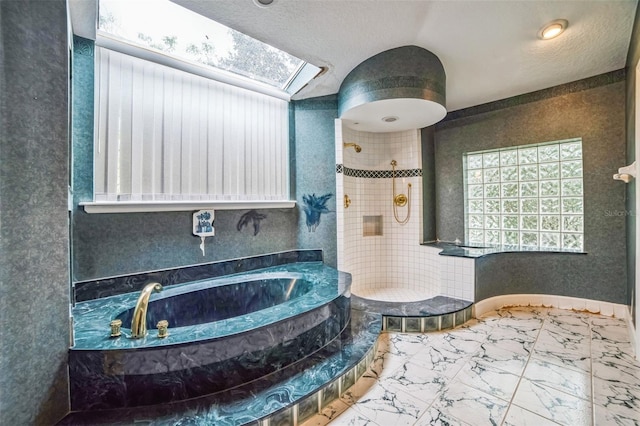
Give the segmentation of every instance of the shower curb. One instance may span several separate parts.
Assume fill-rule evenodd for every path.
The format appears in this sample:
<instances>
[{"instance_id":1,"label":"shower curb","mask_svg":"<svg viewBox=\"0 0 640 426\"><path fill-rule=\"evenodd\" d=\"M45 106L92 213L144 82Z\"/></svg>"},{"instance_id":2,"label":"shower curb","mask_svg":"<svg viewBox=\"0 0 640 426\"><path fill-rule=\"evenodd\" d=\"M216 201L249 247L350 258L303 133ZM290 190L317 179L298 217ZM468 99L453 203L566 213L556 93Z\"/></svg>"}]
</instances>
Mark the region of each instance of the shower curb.
<instances>
[{"instance_id":1,"label":"shower curb","mask_svg":"<svg viewBox=\"0 0 640 426\"><path fill-rule=\"evenodd\" d=\"M389 316L383 315L382 332L405 332L426 333L452 329L463 324L474 317L473 312L473 305L458 311L444 314L431 316Z\"/></svg>"}]
</instances>

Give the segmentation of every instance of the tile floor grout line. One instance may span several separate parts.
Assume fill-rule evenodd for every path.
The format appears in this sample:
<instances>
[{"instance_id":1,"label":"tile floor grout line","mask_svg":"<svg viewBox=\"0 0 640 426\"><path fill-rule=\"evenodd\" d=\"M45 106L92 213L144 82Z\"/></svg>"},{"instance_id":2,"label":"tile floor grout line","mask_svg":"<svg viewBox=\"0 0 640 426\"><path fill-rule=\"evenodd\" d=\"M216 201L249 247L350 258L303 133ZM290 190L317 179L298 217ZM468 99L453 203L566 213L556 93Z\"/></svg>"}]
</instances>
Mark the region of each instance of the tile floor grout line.
<instances>
[{"instance_id":1,"label":"tile floor grout line","mask_svg":"<svg viewBox=\"0 0 640 426\"><path fill-rule=\"evenodd\" d=\"M479 355L482 345L487 342L492 331L501 329L499 322L504 318L511 318L528 320L537 318L540 321L536 335L530 350L523 360L526 360L518 377L517 382L505 409L505 413L498 424L506 425L509 413L514 407L514 402L516 394L521 388L524 379L531 380L524 377L527 373L529 367L536 367L534 364L539 361L546 362L544 358L540 358L536 353L538 345L546 342L543 332L556 321L560 324L572 325L576 321L570 321L571 318L553 314L552 309L543 307L543 310L536 311L535 307L531 307L533 317L529 318L509 316L498 316L498 322L491 322L493 324L481 340L476 341L477 347L471 352L467 352L467 349L460 349L465 355L459 359L464 360L464 364L456 370L455 374L446 380L443 389L432 393L428 399L422 400L425 404L422 413L418 410L419 417L408 419L407 424L425 424L424 419L429 420L428 412L437 404L441 397L460 376L462 371L469 366L473 357ZM380 374L375 373L376 377L373 381L374 385L378 385L380 381L380 375L384 369L384 365L390 362L395 364L402 360L402 364L393 370L398 372L402 366L407 364L412 359L422 350L437 343L428 339L420 341L399 338L394 344L390 341L386 352L382 352L388 357L382 359L383 365ZM590 370L588 379L590 379L591 393L590 401L591 405L591 412L589 413L594 426L596 421L595 387L594 360L593 354L594 350L593 344L597 339L594 340L594 323L595 319L591 316L582 319L586 321L588 336L585 336L588 343L589 366ZM535 418L544 419L554 424L558 424L557 421L550 417L555 415L551 412L545 412L545 414L541 414L528 408L517 405L518 412L528 417ZM355 404L350 404L343 400L342 401L345 405L345 411L354 407L355 412L353 415L361 416L362 420L367 419L373 423L384 425L374 413L368 411L371 407L366 410L361 411L355 408ZM409 390L398 387L390 386L387 390L393 393L398 393L397 398L399 403L398 408L403 406L402 396L411 396L414 400L416 397ZM448 410L442 411L438 410L444 416L456 421L463 423L464 413L457 411L449 412ZM545 384L540 386L559 392L561 394L574 395L563 388L557 388L552 385ZM477 391L488 393L483 388L470 385L466 386ZM416 333L391 333L397 336L410 336ZM447 334L463 328L460 326L444 333ZM417 352L413 350L413 344L418 344L420 347ZM393 354L390 349L397 347L399 354ZM494 310L492 314L499 314L501 310ZM563 366L553 362L549 362L555 366ZM331 422L339 417L339 415L328 421ZM482 317L480 317L478 322L482 324ZM577 383L585 383L583 379ZM370 417L372 416L376 417L377 421ZM396 356L402 359L393 359ZM508 328L508 323L503 326ZM362 408L367 408L366 403ZM406 356L411 352L411 356Z\"/></svg>"},{"instance_id":2,"label":"tile floor grout line","mask_svg":"<svg viewBox=\"0 0 640 426\"><path fill-rule=\"evenodd\" d=\"M533 355L533 352L541 333L548 315L548 310L547 313L542 321L536 337L530 351L529 350L529 355L520 375L518 381L509 401L504 417L500 423L502 426L506 422L507 416L513 404L513 401L518 390L521 382L524 377L525 372Z\"/></svg>"}]
</instances>

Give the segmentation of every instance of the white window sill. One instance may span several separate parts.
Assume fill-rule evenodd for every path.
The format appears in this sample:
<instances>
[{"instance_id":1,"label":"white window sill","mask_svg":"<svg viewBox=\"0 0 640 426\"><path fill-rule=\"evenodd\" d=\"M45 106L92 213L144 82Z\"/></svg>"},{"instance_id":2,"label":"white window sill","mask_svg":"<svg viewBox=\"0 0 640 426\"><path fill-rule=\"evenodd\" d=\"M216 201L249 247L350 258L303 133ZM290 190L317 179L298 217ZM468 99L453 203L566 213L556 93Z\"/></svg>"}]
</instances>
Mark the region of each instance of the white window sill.
<instances>
[{"instance_id":1,"label":"white window sill","mask_svg":"<svg viewBox=\"0 0 640 426\"><path fill-rule=\"evenodd\" d=\"M154 201L142 202L138 201L98 202L80 202L86 213L127 213L150 212L161 212L190 211L202 209L227 210L268 209L294 208L297 201L221 201Z\"/></svg>"}]
</instances>

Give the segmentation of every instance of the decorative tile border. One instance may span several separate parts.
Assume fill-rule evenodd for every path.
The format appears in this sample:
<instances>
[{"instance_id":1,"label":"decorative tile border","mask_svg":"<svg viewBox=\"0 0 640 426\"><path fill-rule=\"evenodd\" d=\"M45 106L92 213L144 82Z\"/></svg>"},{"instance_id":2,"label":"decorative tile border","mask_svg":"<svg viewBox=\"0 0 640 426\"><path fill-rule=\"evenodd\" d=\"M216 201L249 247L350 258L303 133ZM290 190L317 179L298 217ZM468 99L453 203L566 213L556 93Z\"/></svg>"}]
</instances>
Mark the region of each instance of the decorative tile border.
<instances>
[{"instance_id":1,"label":"decorative tile border","mask_svg":"<svg viewBox=\"0 0 640 426\"><path fill-rule=\"evenodd\" d=\"M170 285L250 271L267 267L299 262L323 262L323 250L293 250L289 251L215 262L161 270L77 282L73 283L73 297L74 303L106 297L130 292L139 291L150 281L156 281L163 285Z\"/></svg>"},{"instance_id":2,"label":"decorative tile border","mask_svg":"<svg viewBox=\"0 0 640 426\"><path fill-rule=\"evenodd\" d=\"M394 176L394 172L391 170L372 170L354 169L346 167L341 164L336 164L336 173L344 173L345 176L360 178L381 178L390 179ZM422 176L422 169L407 169L403 170L395 170L395 177L399 178L416 177Z\"/></svg>"}]
</instances>

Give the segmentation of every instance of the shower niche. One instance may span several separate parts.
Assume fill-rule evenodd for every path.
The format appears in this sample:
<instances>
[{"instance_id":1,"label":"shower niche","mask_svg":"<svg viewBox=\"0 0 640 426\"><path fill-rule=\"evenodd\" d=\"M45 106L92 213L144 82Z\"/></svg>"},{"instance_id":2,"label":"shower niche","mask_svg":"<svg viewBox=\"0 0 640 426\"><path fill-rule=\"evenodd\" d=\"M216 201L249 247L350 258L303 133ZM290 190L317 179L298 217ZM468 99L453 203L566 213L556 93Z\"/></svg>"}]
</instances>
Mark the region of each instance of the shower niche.
<instances>
[{"instance_id":1,"label":"shower niche","mask_svg":"<svg viewBox=\"0 0 640 426\"><path fill-rule=\"evenodd\" d=\"M366 215L362 217L363 229L362 236L365 237L383 236L383 217L380 215L370 216Z\"/></svg>"}]
</instances>

